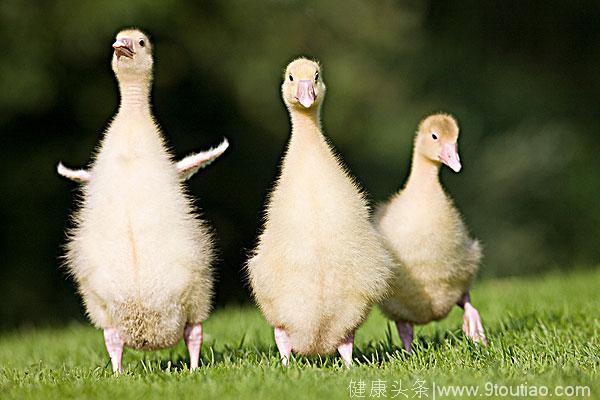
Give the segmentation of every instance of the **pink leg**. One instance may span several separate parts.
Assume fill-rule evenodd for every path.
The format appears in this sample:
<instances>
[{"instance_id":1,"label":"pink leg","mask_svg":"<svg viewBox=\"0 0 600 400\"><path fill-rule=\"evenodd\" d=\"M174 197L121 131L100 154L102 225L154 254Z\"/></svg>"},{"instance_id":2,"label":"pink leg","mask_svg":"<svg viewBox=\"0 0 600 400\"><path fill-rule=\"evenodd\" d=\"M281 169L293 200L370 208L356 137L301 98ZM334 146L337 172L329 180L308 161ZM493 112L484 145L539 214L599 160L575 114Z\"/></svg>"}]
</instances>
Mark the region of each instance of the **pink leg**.
<instances>
[{"instance_id":1,"label":"pink leg","mask_svg":"<svg viewBox=\"0 0 600 400\"><path fill-rule=\"evenodd\" d=\"M473 306L470 301L470 295L468 291L458 303L464 310L463 325L463 330L466 336L470 338L477 343L487 344L487 342L479 313Z\"/></svg>"},{"instance_id":2,"label":"pink leg","mask_svg":"<svg viewBox=\"0 0 600 400\"><path fill-rule=\"evenodd\" d=\"M187 324L184 329L184 340L188 349L190 357L190 370L192 371L198 368L199 364L199 358L203 337L203 332L201 323L194 324Z\"/></svg>"},{"instance_id":3,"label":"pink leg","mask_svg":"<svg viewBox=\"0 0 600 400\"><path fill-rule=\"evenodd\" d=\"M351 367L352 361L352 357L354 337L354 333L351 333L338 347L338 351L340 355L344 361L347 368Z\"/></svg>"},{"instance_id":4,"label":"pink leg","mask_svg":"<svg viewBox=\"0 0 600 400\"><path fill-rule=\"evenodd\" d=\"M104 333L105 344L111 360L113 372L116 373L123 373L122 364L122 357L124 345L124 340L118 330L114 328L105 328Z\"/></svg>"},{"instance_id":5,"label":"pink leg","mask_svg":"<svg viewBox=\"0 0 600 400\"><path fill-rule=\"evenodd\" d=\"M412 349L411 347L413 339L413 327L411 323L403 320L397 320L396 324L399 336L401 338L404 348L407 353L412 354Z\"/></svg>"},{"instance_id":6,"label":"pink leg","mask_svg":"<svg viewBox=\"0 0 600 400\"><path fill-rule=\"evenodd\" d=\"M289 336L288 335L283 328L275 327L274 330L274 335L277 347L279 351L282 363L283 366L287 366L289 362L292 349Z\"/></svg>"}]
</instances>

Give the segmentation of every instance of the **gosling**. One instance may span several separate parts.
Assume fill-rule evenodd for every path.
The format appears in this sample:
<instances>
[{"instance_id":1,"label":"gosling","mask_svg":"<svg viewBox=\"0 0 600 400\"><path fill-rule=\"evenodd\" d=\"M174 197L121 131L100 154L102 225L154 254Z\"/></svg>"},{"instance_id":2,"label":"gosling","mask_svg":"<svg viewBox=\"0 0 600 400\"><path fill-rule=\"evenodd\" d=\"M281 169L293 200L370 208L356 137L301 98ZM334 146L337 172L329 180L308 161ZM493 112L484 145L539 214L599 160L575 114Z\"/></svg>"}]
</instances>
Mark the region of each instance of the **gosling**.
<instances>
[{"instance_id":1,"label":"gosling","mask_svg":"<svg viewBox=\"0 0 600 400\"><path fill-rule=\"evenodd\" d=\"M218 147L207 152L192 155L176 163L167 149L161 131L152 114L150 102L153 62L151 41L139 30L121 30L113 45L112 67L118 82L121 100L118 111L106 131L90 170L72 170L59 163L58 173L82 184L82 204L75 216L75 227L70 234L67 246L66 263L76 282L88 315L93 324L104 331L105 344L115 373L122 372L122 357L124 346L144 350L153 350L174 346L183 336L190 354L190 369L198 368L202 338L202 323L210 312L213 283L211 264L213 260L213 242L211 234L205 223L196 215L191 201L182 183L202 167L213 161L224 152L228 145L226 140Z\"/></svg>"},{"instance_id":2,"label":"gosling","mask_svg":"<svg viewBox=\"0 0 600 400\"><path fill-rule=\"evenodd\" d=\"M287 66L282 87L282 96L291 118L292 132L279 177L268 201L265 225L252 258L248 261L247 268L254 297L269 323L274 327L274 336L283 364L287 366L292 351L302 355L329 354L337 349L347 366L351 365L355 330L364 320L374 304L382 300L391 271L392 261L370 221L369 208L363 194L328 144L321 130L320 112L326 89L319 64L305 58L299 58Z\"/></svg>"},{"instance_id":3,"label":"gosling","mask_svg":"<svg viewBox=\"0 0 600 400\"><path fill-rule=\"evenodd\" d=\"M471 238L460 214L440 183L439 176L440 165L444 164L456 172L462 170L457 145L459 129L455 119L449 115L437 114L425 118L420 124L415 137L411 172L405 187L378 210L375 223L396 263L387 298L379 306L386 316L396 322L399 335L407 352L412 353L413 324L424 324L445 318L456 303L464 309L463 332L474 341L485 343L486 339L479 314L471 303L469 290L479 268L482 253L479 242Z\"/></svg>"}]
</instances>

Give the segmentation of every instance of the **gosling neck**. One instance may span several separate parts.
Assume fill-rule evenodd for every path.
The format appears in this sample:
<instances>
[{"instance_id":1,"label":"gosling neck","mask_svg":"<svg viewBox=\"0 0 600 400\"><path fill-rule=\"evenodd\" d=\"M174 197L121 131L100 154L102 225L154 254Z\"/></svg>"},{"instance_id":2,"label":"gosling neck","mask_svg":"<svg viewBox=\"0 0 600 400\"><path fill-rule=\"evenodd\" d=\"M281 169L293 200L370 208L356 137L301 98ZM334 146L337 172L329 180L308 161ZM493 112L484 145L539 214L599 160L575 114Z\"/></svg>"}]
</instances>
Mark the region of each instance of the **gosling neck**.
<instances>
[{"instance_id":1,"label":"gosling neck","mask_svg":"<svg viewBox=\"0 0 600 400\"><path fill-rule=\"evenodd\" d=\"M405 186L405 189L410 190L428 190L441 188L439 177L440 163L425 156L415 149L413 152L413 156L411 170L408 180Z\"/></svg>"},{"instance_id":2,"label":"gosling neck","mask_svg":"<svg viewBox=\"0 0 600 400\"><path fill-rule=\"evenodd\" d=\"M296 137L305 139L316 138L322 138L320 116L320 107L313 109L306 109L308 110L301 109L291 106L289 109L292 127L292 139L296 138Z\"/></svg>"},{"instance_id":3,"label":"gosling neck","mask_svg":"<svg viewBox=\"0 0 600 400\"><path fill-rule=\"evenodd\" d=\"M136 114L150 114L150 99L151 79L145 76L139 77L125 76L118 79L120 95L120 102L119 113L126 113L127 115Z\"/></svg>"}]
</instances>

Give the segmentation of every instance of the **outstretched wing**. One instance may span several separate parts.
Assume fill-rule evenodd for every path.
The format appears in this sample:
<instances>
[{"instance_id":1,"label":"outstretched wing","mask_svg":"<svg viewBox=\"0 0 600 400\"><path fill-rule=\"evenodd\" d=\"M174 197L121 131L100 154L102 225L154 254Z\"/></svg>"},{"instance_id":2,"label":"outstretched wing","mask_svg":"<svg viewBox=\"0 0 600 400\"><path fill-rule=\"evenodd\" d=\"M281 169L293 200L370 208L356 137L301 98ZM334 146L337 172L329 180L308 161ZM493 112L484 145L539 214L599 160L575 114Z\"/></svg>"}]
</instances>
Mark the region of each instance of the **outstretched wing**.
<instances>
[{"instance_id":1,"label":"outstretched wing","mask_svg":"<svg viewBox=\"0 0 600 400\"><path fill-rule=\"evenodd\" d=\"M206 151L189 155L176 163L176 167L181 177L184 181L192 177L200 168L204 168L210 164L223 154L229 146L229 141L225 138L222 143L216 147Z\"/></svg>"},{"instance_id":2,"label":"outstretched wing","mask_svg":"<svg viewBox=\"0 0 600 400\"><path fill-rule=\"evenodd\" d=\"M91 174L87 170L83 169L73 170L64 166L60 161L57 167L57 171L60 175L76 182L81 183L87 182L91 179Z\"/></svg>"},{"instance_id":3,"label":"outstretched wing","mask_svg":"<svg viewBox=\"0 0 600 400\"><path fill-rule=\"evenodd\" d=\"M219 146L203 152L193 154L188 156L176 163L176 167L181 179L186 180L193 176L199 169L207 166L215 160L225 152L229 145L229 144L226 138ZM87 170L83 169L74 170L66 167L60 162L57 167L57 172L61 175L69 179L79 183L84 183L90 181L91 175Z\"/></svg>"}]
</instances>

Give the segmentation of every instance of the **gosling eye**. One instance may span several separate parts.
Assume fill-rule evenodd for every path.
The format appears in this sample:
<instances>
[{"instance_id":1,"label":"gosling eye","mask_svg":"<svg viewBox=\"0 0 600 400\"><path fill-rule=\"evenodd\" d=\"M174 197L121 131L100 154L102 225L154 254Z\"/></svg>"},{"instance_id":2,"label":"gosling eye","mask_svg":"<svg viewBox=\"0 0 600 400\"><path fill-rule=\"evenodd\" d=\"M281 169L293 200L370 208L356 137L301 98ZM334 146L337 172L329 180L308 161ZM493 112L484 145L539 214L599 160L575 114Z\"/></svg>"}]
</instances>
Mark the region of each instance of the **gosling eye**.
<instances>
[{"instance_id":1,"label":"gosling eye","mask_svg":"<svg viewBox=\"0 0 600 400\"><path fill-rule=\"evenodd\" d=\"M316 72L315 77L315 82L318 82L319 76L319 72Z\"/></svg>"},{"instance_id":2,"label":"gosling eye","mask_svg":"<svg viewBox=\"0 0 600 400\"><path fill-rule=\"evenodd\" d=\"M289 78L289 80L292 81L294 80L292 75L290 73Z\"/></svg>"},{"instance_id":3,"label":"gosling eye","mask_svg":"<svg viewBox=\"0 0 600 400\"><path fill-rule=\"evenodd\" d=\"M140 39L139 41L139 45L142 47L145 47L145 43L144 39Z\"/></svg>"},{"instance_id":4,"label":"gosling eye","mask_svg":"<svg viewBox=\"0 0 600 400\"><path fill-rule=\"evenodd\" d=\"M438 136L434 133L432 133L432 138L435 140L439 139L438 138Z\"/></svg>"}]
</instances>

